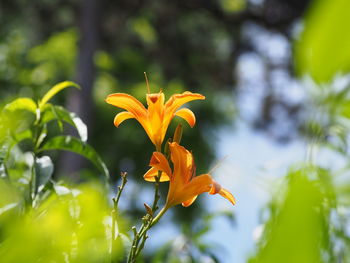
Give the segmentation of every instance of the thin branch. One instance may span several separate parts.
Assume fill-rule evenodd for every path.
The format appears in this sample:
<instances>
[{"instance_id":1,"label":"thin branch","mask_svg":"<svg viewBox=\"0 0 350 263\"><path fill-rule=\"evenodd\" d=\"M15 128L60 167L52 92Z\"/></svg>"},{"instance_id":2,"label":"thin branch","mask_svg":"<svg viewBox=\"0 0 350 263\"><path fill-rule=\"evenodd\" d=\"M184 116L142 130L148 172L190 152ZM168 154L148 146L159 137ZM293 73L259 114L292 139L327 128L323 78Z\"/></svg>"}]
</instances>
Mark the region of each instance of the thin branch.
<instances>
[{"instance_id":1,"label":"thin branch","mask_svg":"<svg viewBox=\"0 0 350 263\"><path fill-rule=\"evenodd\" d=\"M115 246L116 234L115 235L116 230L117 212L119 200L123 190L127 182L127 174L126 172L122 172L121 175L122 181L120 186L118 186L118 191L116 197L112 199L113 201L112 220L112 225L111 232L112 230L111 237L111 263L114 263L114 256L116 248Z\"/></svg>"}]
</instances>

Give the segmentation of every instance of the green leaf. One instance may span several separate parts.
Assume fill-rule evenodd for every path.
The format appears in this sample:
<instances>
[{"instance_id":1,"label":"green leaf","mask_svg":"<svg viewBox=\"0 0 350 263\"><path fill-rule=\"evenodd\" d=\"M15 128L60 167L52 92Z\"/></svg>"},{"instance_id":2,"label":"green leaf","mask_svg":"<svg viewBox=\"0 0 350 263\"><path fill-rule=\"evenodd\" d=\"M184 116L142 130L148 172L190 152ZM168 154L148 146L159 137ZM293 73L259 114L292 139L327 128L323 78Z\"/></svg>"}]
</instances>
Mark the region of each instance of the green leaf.
<instances>
[{"instance_id":1,"label":"green leaf","mask_svg":"<svg viewBox=\"0 0 350 263\"><path fill-rule=\"evenodd\" d=\"M39 113L36 103L30 98L19 98L9 103L3 108L2 115L2 126L3 126L14 134L21 132L30 128L36 120Z\"/></svg>"},{"instance_id":2,"label":"green leaf","mask_svg":"<svg viewBox=\"0 0 350 263\"><path fill-rule=\"evenodd\" d=\"M305 262L323 262L322 257L323 247L329 237L330 230L324 219L330 217L325 209L325 205L328 201L319 180L311 180L312 174L318 170L309 169L305 169L290 173L287 178L287 189L278 195L278 199L281 203L277 205L274 213L271 213L269 221L265 223L263 236L260 240L258 251L254 259L248 262L255 263L259 263L282 262L286 263Z\"/></svg>"},{"instance_id":3,"label":"green leaf","mask_svg":"<svg viewBox=\"0 0 350 263\"><path fill-rule=\"evenodd\" d=\"M35 147L35 148L39 148L42 143L47 136L48 132L47 127L47 125L44 125L41 131L39 137L38 135L37 141Z\"/></svg>"},{"instance_id":4,"label":"green leaf","mask_svg":"<svg viewBox=\"0 0 350 263\"><path fill-rule=\"evenodd\" d=\"M345 74L350 71L350 36L349 32L350 24L350 17L349 13L350 7L350 0L319 0L312 6L306 18L304 30L299 41L296 46L296 62L297 70L302 74L309 73L314 80L321 83L328 82L338 73Z\"/></svg>"},{"instance_id":5,"label":"green leaf","mask_svg":"<svg viewBox=\"0 0 350 263\"><path fill-rule=\"evenodd\" d=\"M60 106L56 106L51 104L46 104L44 108L43 107L42 119L42 123L46 123L52 121L52 120L56 120L58 121L60 126L61 126L60 122L65 122L76 128L80 137L83 142L86 142L88 137L88 132L87 127L84 123L75 113L71 112Z\"/></svg>"},{"instance_id":6,"label":"green leaf","mask_svg":"<svg viewBox=\"0 0 350 263\"><path fill-rule=\"evenodd\" d=\"M38 151L57 150L65 150L73 152L85 157L89 160L109 179L109 174L108 170L106 166L94 149L89 145L85 143L77 138L70 136L57 136L47 141Z\"/></svg>"},{"instance_id":7,"label":"green leaf","mask_svg":"<svg viewBox=\"0 0 350 263\"><path fill-rule=\"evenodd\" d=\"M56 194L60 196L64 195L71 194L71 190L68 188L64 186L56 184L54 184L53 187L54 189Z\"/></svg>"},{"instance_id":8,"label":"green leaf","mask_svg":"<svg viewBox=\"0 0 350 263\"><path fill-rule=\"evenodd\" d=\"M77 84L73 82L69 81L65 81L60 83L59 83L54 86L44 95L42 99L39 103L39 107L40 109L53 97L59 92L62 90L71 86L80 89L80 86Z\"/></svg>"},{"instance_id":9,"label":"green leaf","mask_svg":"<svg viewBox=\"0 0 350 263\"><path fill-rule=\"evenodd\" d=\"M39 158L36 158L35 163L35 170L37 178L36 183L37 181L37 186L38 192L42 192L41 191L50 179L53 173L54 169L54 167L51 158L48 156L43 156Z\"/></svg>"},{"instance_id":10,"label":"green leaf","mask_svg":"<svg viewBox=\"0 0 350 263\"><path fill-rule=\"evenodd\" d=\"M6 206L0 208L0 215L18 206L18 203L11 203L7 205L4 205Z\"/></svg>"},{"instance_id":11,"label":"green leaf","mask_svg":"<svg viewBox=\"0 0 350 263\"><path fill-rule=\"evenodd\" d=\"M14 112L18 110L25 110L31 112L36 115L36 111L37 107L36 103L31 99L29 98L18 98L4 106L4 110L6 113L6 111L10 112Z\"/></svg>"}]
</instances>

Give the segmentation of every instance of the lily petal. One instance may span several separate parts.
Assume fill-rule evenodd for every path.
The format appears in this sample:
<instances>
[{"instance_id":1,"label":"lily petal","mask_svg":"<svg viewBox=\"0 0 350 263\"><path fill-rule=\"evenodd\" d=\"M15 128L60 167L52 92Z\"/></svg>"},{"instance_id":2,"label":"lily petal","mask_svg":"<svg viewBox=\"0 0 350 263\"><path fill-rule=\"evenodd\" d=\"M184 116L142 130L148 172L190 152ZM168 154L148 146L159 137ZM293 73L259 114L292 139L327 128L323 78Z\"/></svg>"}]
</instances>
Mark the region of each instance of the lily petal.
<instances>
[{"instance_id":1,"label":"lily petal","mask_svg":"<svg viewBox=\"0 0 350 263\"><path fill-rule=\"evenodd\" d=\"M229 201L234 205L236 204L236 201L234 196L227 190L223 188L219 191L219 194L225 198Z\"/></svg>"},{"instance_id":2,"label":"lily petal","mask_svg":"<svg viewBox=\"0 0 350 263\"><path fill-rule=\"evenodd\" d=\"M193 163L194 163L192 154L182 146L175 142L169 144L169 148L171 153L171 159L174 165L174 171L173 173L178 176L174 177L175 184L179 184L183 185L190 181L191 178L193 174Z\"/></svg>"},{"instance_id":3,"label":"lily petal","mask_svg":"<svg viewBox=\"0 0 350 263\"><path fill-rule=\"evenodd\" d=\"M229 201L230 201L234 206L236 202L234 196L227 190L221 187L222 186L213 180L213 183L211 188L209 192L209 194L213 195L218 193L219 194L225 198Z\"/></svg>"},{"instance_id":4,"label":"lily petal","mask_svg":"<svg viewBox=\"0 0 350 263\"><path fill-rule=\"evenodd\" d=\"M165 105L167 112L174 112L180 107L184 104L191 101L196 100L204 100L205 98L206 97L198 93L193 93L186 91L185 93L172 95L166 103Z\"/></svg>"},{"instance_id":5,"label":"lily petal","mask_svg":"<svg viewBox=\"0 0 350 263\"><path fill-rule=\"evenodd\" d=\"M159 175L158 174L158 169L152 167L143 175L145 176L143 176L145 180L151 182L155 182L155 176ZM169 181L170 179L169 175L164 172L161 173L160 182L162 182Z\"/></svg>"},{"instance_id":6,"label":"lily petal","mask_svg":"<svg viewBox=\"0 0 350 263\"><path fill-rule=\"evenodd\" d=\"M188 124L193 128L196 122L196 119L194 114L190 109L186 108L183 108L175 112L175 115L180 117L187 121Z\"/></svg>"},{"instance_id":7,"label":"lily petal","mask_svg":"<svg viewBox=\"0 0 350 263\"><path fill-rule=\"evenodd\" d=\"M159 148L161 145L164 139L168 125L163 125L164 113L164 95L163 91L158 93L148 94L147 93L146 98L148 106L148 114L149 134L150 132L152 138L151 139L154 144Z\"/></svg>"},{"instance_id":8,"label":"lily petal","mask_svg":"<svg viewBox=\"0 0 350 263\"><path fill-rule=\"evenodd\" d=\"M149 165L156 169L165 173L171 178L172 174L169 164L166 158L162 153L158 152L154 152L152 155Z\"/></svg>"},{"instance_id":9,"label":"lily petal","mask_svg":"<svg viewBox=\"0 0 350 263\"><path fill-rule=\"evenodd\" d=\"M192 198L182 203L182 206L186 207L190 206L197 198L198 196L199 195L195 196Z\"/></svg>"},{"instance_id":10,"label":"lily petal","mask_svg":"<svg viewBox=\"0 0 350 263\"><path fill-rule=\"evenodd\" d=\"M115 94L111 94L106 98L106 102L117 107L124 109L130 112L134 115L134 117L140 121L146 118L147 116L147 111L143 104L137 100L137 99L130 95L122 93L113 93Z\"/></svg>"},{"instance_id":11,"label":"lily petal","mask_svg":"<svg viewBox=\"0 0 350 263\"><path fill-rule=\"evenodd\" d=\"M197 195L207 192L211 189L212 181L212 180L211 176L207 174L202 174L204 175L197 176L192 179L188 184L181 189L178 186L171 182L168 197L167 204L169 207L175 205L182 203L188 204L186 202L190 203L190 200L194 199Z\"/></svg>"},{"instance_id":12,"label":"lily petal","mask_svg":"<svg viewBox=\"0 0 350 263\"><path fill-rule=\"evenodd\" d=\"M117 127L124 121L131 118L135 118L135 117L131 112L125 111L123 112L121 112L116 115L114 119L114 125Z\"/></svg>"}]
</instances>

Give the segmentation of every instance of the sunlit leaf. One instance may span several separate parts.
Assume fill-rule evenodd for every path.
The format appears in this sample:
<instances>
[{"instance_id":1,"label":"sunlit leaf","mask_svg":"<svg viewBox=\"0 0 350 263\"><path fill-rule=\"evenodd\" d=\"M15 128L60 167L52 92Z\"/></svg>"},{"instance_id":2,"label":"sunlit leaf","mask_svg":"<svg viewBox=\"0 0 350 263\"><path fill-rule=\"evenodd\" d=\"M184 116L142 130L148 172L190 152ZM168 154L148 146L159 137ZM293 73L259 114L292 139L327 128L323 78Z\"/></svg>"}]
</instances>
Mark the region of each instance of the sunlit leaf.
<instances>
[{"instance_id":1,"label":"sunlit leaf","mask_svg":"<svg viewBox=\"0 0 350 263\"><path fill-rule=\"evenodd\" d=\"M109 174L107 167L93 148L87 144L76 138L71 136L57 136L47 141L38 151L57 150L65 150L73 152L83 156L89 160L108 178Z\"/></svg>"},{"instance_id":2,"label":"sunlit leaf","mask_svg":"<svg viewBox=\"0 0 350 263\"><path fill-rule=\"evenodd\" d=\"M70 87L75 87L79 89L80 89L80 86L77 84L73 82L69 81L65 81L60 83L59 83L52 87L43 97L40 101L39 104L39 108L41 108L53 97L59 92L64 89Z\"/></svg>"},{"instance_id":3,"label":"sunlit leaf","mask_svg":"<svg viewBox=\"0 0 350 263\"><path fill-rule=\"evenodd\" d=\"M6 178L8 176L6 170L5 164L3 163L1 163L2 162L4 161L2 159L0 162L0 175L0 179L2 178Z\"/></svg>"},{"instance_id":4,"label":"sunlit leaf","mask_svg":"<svg viewBox=\"0 0 350 263\"><path fill-rule=\"evenodd\" d=\"M19 110L26 110L35 114L36 114L37 105L36 104L32 99L28 98L19 98L5 105L4 110L4 111L13 112Z\"/></svg>"},{"instance_id":5,"label":"sunlit leaf","mask_svg":"<svg viewBox=\"0 0 350 263\"><path fill-rule=\"evenodd\" d=\"M288 175L288 185L286 194L278 197L281 204L277 205L271 213L271 218L265 225L263 239L261 240L259 250L255 258L248 262L255 263L280 262L292 263L299 262L322 262L322 250L327 246L326 243L328 239L328 233L323 206L326 196L322 190L319 183L308 178L304 172L299 171Z\"/></svg>"},{"instance_id":6,"label":"sunlit leaf","mask_svg":"<svg viewBox=\"0 0 350 263\"><path fill-rule=\"evenodd\" d=\"M5 105L2 111L2 124L9 132L10 130L12 134L16 134L24 131L30 128L30 127L35 121L37 117L38 112L36 103L32 99L28 98L19 98Z\"/></svg>"},{"instance_id":7,"label":"sunlit leaf","mask_svg":"<svg viewBox=\"0 0 350 263\"><path fill-rule=\"evenodd\" d=\"M52 104L46 104L43 108L42 119L42 123L46 123L52 121L52 120L56 120L60 122L65 122L76 128L80 137L83 142L86 142L88 137L88 131L87 127L84 123L75 113L71 112L60 106L50 105Z\"/></svg>"},{"instance_id":8,"label":"sunlit leaf","mask_svg":"<svg viewBox=\"0 0 350 263\"><path fill-rule=\"evenodd\" d=\"M71 190L68 188L64 186L55 184L53 186L55 191L57 195L66 195L71 193Z\"/></svg>"},{"instance_id":9,"label":"sunlit leaf","mask_svg":"<svg viewBox=\"0 0 350 263\"><path fill-rule=\"evenodd\" d=\"M2 238L6 237L4 241L2 240L0 248L1 262L70 262L74 263L83 262L87 263L106 262L110 262L110 255L109 250L110 240L108 237L107 227L104 223L105 217L109 215L110 211L104 189L95 182L94 184L81 186L75 189L71 189L71 192L77 191L79 194L53 195L37 208L32 210L29 214L24 215L20 220L16 220L12 217L6 217L1 223L1 227L5 227L6 231L6 236L2 235ZM122 252L120 247L117 247L115 257L120 257ZM3 198L0 198L0 207L3 207L1 203ZM7 205L13 206L12 202Z\"/></svg>"},{"instance_id":10,"label":"sunlit leaf","mask_svg":"<svg viewBox=\"0 0 350 263\"><path fill-rule=\"evenodd\" d=\"M39 158L36 158L35 163L35 168L37 179L37 187L39 193L43 188L50 179L52 175L54 170L54 166L50 157L48 156L43 156Z\"/></svg>"},{"instance_id":11,"label":"sunlit leaf","mask_svg":"<svg viewBox=\"0 0 350 263\"><path fill-rule=\"evenodd\" d=\"M18 208L20 207L20 199L18 195L17 189L16 189L11 185L7 179L1 179L0 177L0 228L2 231L3 224L7 219L12 220L16 218L12 217L18 212Z\"/></svg>"},{"instance_id":12,"label":"sunlit leaf","mask_svg":"<svg viewBox=\"0 0 350 263\"><path fill-rule=\"evenodd\" d=\"M5 205L5 206L0 208L0 215L18 206L18 203L10 203L12 204Z\"/></svg>"},{"instance_id":13,"label":"sunlit leaf","mask_svg":"<svg viewBox=\"0 0 350 263\"><path fill-rule=\"evenodd\" d=\"M349 14L350 6L350 1L346 0L317 0L311 8L305 22L304 29L299 42L296 47L296 61L298 71L303 74L308 73L318 82L328 82L338 73L345 74L350 71L350 36L349 32L350 24L350 18Z\"/></svg>"},{"instance_id":14,"label":"sunlit leaf","mask_svg":"<svg viewBox=\"0 0 350 263\"><path fill-rule=\"evenodd\" d=\"M42 143L47 136L48 132L46 124L45 126L44 124L37 139L36 146L34 147L39 148Z\"/></svg>"}]
</instances>

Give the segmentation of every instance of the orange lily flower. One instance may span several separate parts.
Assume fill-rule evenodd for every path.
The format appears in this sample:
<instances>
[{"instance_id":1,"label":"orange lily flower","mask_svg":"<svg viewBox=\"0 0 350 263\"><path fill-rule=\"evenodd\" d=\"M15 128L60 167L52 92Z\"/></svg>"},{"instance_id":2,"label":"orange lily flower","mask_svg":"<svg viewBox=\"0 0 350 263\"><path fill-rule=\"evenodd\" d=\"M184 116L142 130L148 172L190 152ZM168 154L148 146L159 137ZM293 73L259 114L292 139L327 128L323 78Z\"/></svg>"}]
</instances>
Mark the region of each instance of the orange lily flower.
<instances>
[{"instance_id":1,"label":"orange lily flower","mask_svg":"<svg viewBox=\"0 0 350 263\"><path fill-rule=\"evenodd\" d=\"M162 177L163 181L170 180L170 184L166 203L165 210L172 206L182 203L182 205L186 207L191 205L196 199L198 195L207 192L210 194L219 194L228 200L234 205L235 203L235 198L229 191L223 188L216 182L212 178L209 174L203 174L195 177L195 167L192 154L186 149L175 142L169 144L171 155L171 160L174 167L173 172L171 169L167 159L161 152L154 152L150 161L150 165L152 167L144 176L145 179L149 181L153 181L157 170L162 171Z\"/></svg>"},{"instance_id":2,"label":"orange lily flower","mask_svg":"<svg viewBox=\"0 0 350 263\"><path fill-rule=\"evenodd\" d=\"M197 93L185 92L181 94L173 94L168 101L164 105L164 94L161 90L159 93L147 94L146 97L148 108L146 109L142 103L132 96L124 93L117 93L108 95L106 102L115 106L126 110L116 115L114 119L114 125L117 127L126 119L134 118L142 125L150 139L157 149L159 151L169 125L174 116L178 116L186 120L192 128L195 124L195 116L193 112L187 108L178 109L184 104L193 100L202 100L206 98L202 95Z\"/></svg>"}]
</instances>

